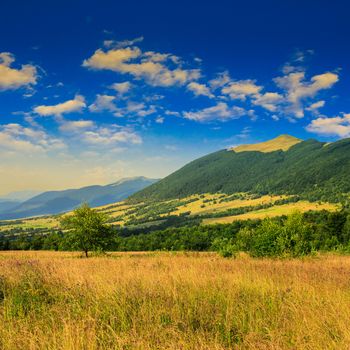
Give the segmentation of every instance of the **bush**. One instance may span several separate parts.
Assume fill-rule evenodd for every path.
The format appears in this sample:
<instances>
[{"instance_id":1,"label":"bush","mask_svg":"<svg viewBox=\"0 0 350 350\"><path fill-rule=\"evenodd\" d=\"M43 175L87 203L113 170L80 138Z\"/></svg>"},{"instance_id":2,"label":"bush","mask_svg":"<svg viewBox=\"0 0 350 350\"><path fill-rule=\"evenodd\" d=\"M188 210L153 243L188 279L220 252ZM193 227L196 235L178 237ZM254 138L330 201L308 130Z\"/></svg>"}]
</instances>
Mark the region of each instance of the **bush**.
<instances>
[{"instance_id":1,"label":"bush","mask_svg":"<svg viewBox=\"0 0 350 350\"><path fill-rule=\"evenodd\" d=\"M263 220L260 226L253 232L249 232L245 229L237 235L238 240L238 246L251 253L252 256L259 257L297 257L309 254L312 250L311 237L312 239L312 230L310 225L304 221L303 216L301 213L296 212L283 221L279 221L271 219L267 219Z\"/></svg>"},{"instance_id":2,"label":"bush","mask_svg":"<svg viewBox=\"0 0 350 350\"><path fill-rule=\"evenodd\" d=\"M238 248L233 239L225 238L217 238L213 241L212 245L212 249L217 252L223 257L226 258L236 257L236 256L238 252Z\"/></svg>"}]
</instances>

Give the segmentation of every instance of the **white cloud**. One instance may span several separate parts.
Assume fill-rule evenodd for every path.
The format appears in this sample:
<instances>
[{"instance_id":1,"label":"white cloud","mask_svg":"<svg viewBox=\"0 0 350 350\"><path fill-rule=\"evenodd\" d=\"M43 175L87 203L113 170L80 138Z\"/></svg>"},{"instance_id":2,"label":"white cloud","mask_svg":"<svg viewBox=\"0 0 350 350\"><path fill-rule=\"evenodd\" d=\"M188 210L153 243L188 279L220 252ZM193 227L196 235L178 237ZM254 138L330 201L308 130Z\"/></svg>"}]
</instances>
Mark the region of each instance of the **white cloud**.
<instances>
[{"instance_id":1,"label":"white cloud","mask_svg":"<svg viewBox=\"0 0 350 350\"><path fill-rule=\"evenodd\" d=\"M217 74L216 78L213 79L209 81L209 85L214 89L220 88L226 85L231 82L231 79L228 72L226 71L225 71L218 74Z\"/></svg>"},{"instance_id":2,"label":"white cloud","mask_svg":"<svg viewBox=\"0 0 350 350\"><path fill-rule=\"evenodd\" d=\"M97 113L106 111L113 112L118 112L119 109L117 107L114 103L114 102L116 98L115 96L106 95L102 95L98 94L94 103L89 106L89 111L92 112Z\"/></svg>"},{"instance_id":3,"label":"white cloud","mask_svg":"<svg viewBox=\"0 0 350 350\"><path fill-rule=\"evenodd\" d=\"M183 114L184 118L200 122L221 121L227 121L231 119L237 119L245 115L251 114L251 111L248 112L242 108L235 106L230 108L225 102L219 102L218 104L212 107L205 108L201 110L193 112L184 112Z\"/></svg>"},{"instance_id":4,"label":"white cloud","mask_svg":"<svg viewBox=\"0 0 350 350\"><path fill-rule=\"evenodd\" d=\"M323 100L319 100L321 101L318 101L312 104L308 107L305 109L312 112L316 114L320 113L319 112L318 110L323 107L325 106L325 101Z\"/></svg>"},{"instance_id":5,"label":"white cloud","mask_svg":"<svg viewBox=\"0 0 350 350\"><path fill-rule=\"evenodd\" d=\"M114 40L105 40L103 43L106 48L121 48L129 46L133 46L135 44L144 40L144 38L145 37L141 36L131 40L116 41Z\"/></svg>"},{"instance_id":6,"label":"white cloud","mask_svg":"<svg viewBox=\"0 0 350 350\"><path fill-rule=\"evenodd\" d=\"M317 134L324 135L344 137L350 137L350 114L343 114L342 116L330 117L332 118L322 117L318 118L312 121L306 128L309 132L312 132Z\"/></svg>"},{"instance_id":7,"label":"white cloud","mask_svg":"<svg viewBox=\"0 0 350 350\"><path fill-rule=\"evenodd\" d=\"M76 95L74 99L63 102L56 105L50 105L52 106L44 105L38 106L34 108L34 112L40 115L41 116L60 116L64 114L75 112L81 112L86 106L85 100L83 96L79 95Z\"/></svg>"},{"instance_id":8,"label":"white cloud","mask_svg":"<svg viewBox=\"0 0 350 350\"><path fill-rule=\"evenodd\" d=\"M254 105L260 106L266 109L271 112L275 112L277 109L279 104L280 104L284 101L284 97L281 95L277 93L271 92L267 92L263 94L258 94L254 96L254 98L252 102Z\"/></svg>"},{"instance_id":9,"label":"white cloud","mask_svg":"<svg viewBox=\"0 0 350 350\"><path fill-rule=\"evenodd\" d=\"M166 115L174 116L179 117L181 116L179 112L175 111L167 110L163 113Z\"/></svg>"},{"instance_id":10,"label":"white cloud","mask_svg":"<svg viewBox=\"0 0 350 350\"><path fill-rule=\"evenodd\" d=\"M8 90L17 89L26 86L35 85L37 81L38 76L36 67L32 65L23 65L18 69L10 67L15 61L14 56L10 53L4 52L0 54L0 90Z\"/></svg>"},{"instance_id":11,"label":"white cloud","mask_svg":"<svg viewBox=\"0 0 350 350\"><path fill-rule=\"evenodd\" d=\"M71 121L64 120L59 127L60 131L65 132L79 132L83 130L92 128L95 125L93 121L89 120L85 120Z\"/></svg>"},{"instance_id":12,"label":"white cloud","mask_svg":"<svg viewBox=\"0 0 350 350\"><path fill-rule=\"evenodd\" d=\"M204 84L199 83L195 82L191 82L187 85L187 89L193 92L195 96L206 96L210 98L214 98L214 96L211 92L209 88Z\"/></svg>"},{"instance_id":13,"label":"white cloud","mask_svg":"<svg viewBox=\"0 0 350 350\"><path fill-rule=\"evenodd\" d=\"M305 81L305 72L294 72L282 77L275 78L274 80L278 87L285 91L285 97L288 104L286 111L295 117L300 118L304 117L304 113L303 100L316 96L319 91L331 88L339 79L337 74L329 72L322 74L313 76L309 81Z\"/></svg>"},{"instance_id":14,"label":"white cloud","mask_svg":"<svg viewBox=\"0 0 350 350\"><path fill-rule=\"evenodd\" d=\"M65 148L64 143L59 139L50 137L46 132L40 129L36 129L23 126L19 124L13 123L0 126L0 149L11 151L18 153L23 154L41 153L54 150L59 150Z\"/></svg>"},{"instance_id":15,"label":"white cloud","mask_svg":"<svg viewBox=\"0 0 350 350\"><path fill-rule=\"evenodd\" d=\"M157 112L157 107L154 105L148 105L142 102L128 101L121 107L117 107L115 103L116 97L108 95L97 95L97 96L93 104L92 103L89 107L90 112L95 112L95 113L107 111L113 113L114 116L119 117L129 116L144 117L153 114Z\"/></svg>"},{"instance_id":16,"label":"white cloud","mask_svg":"<svg viewBox=\"0 0 350 350\"><path fill-rule=\"evenodd\" d=\"M155 120L155 122L159 124L163 124L165 119L164 117L158 116Z\"/></svg>"},{"instance_id":17,"label":"white cloud","mask_svg":"<svg viewBox=\"0 0 350 350\"><path fill-rule=\"evenodd\" d=\"M144 109L140 110L136 112L136 115L140 117L147 117L145 116L151 115L157 113L157 109L155 105L152 105Z\"/></svg>"},{"instance_id":18,"label":"white cloud","mask_svg":"<svg viewBox=\"0 0 350 350\"><path fill-rule=\"evenodd\" d=\"M109 70L124 74L129 73L137 79L143 79L149 84L155 86L161 86L165 87L177 85L183 85L200 77L200 70L196 69L183 69L174 55L162 54L154 52L148 52L144 53L137 47L124 47L122 48L115 48L105 51L101 49L96 50L94 54L90 58L83 61L83 66L95 70ZM176 66L172 68L168 67L171 65Z\"/></svg>"},{"instance_id":19,"label":"white cloud","mask_svg":"<svg viewBox=\"0 0 350 350\"><path fill-rule=\"evenodd\" d=\"M257 95L262 89L262 87L257 85L256 84L254 80L242 80L238 81L232 82L226 86L222 89L222 93L230 96L231 99L246 100L247 97L249 97Z\"/></svg>"},{"instance_id":20,"label":"white cloud","mask_svg":"<svg viewBox=\"0 0 350 350\"><path fill-rule=\"evenodd\" d=\"M115 128L109 126L108 128L102 127L92 131L87 131L82 134L82 140L87 143L91 145L102 146L109 146L122 143L129 144L142 144L142 138L136 133L127 129Z\"/></svg>"},{"instance_id":21,"label":"white cloud","mask_svg":"<svg viewBox=\"0 0 350 350\"><path fill-rule=\"evenodd\" d=\"M130 90L132 86L133 85L129 82L125 82L121 83L115 83L110 86L111 89L115 90L118 94L122 95L128 93Z\"/></svg>"}]
</instances>

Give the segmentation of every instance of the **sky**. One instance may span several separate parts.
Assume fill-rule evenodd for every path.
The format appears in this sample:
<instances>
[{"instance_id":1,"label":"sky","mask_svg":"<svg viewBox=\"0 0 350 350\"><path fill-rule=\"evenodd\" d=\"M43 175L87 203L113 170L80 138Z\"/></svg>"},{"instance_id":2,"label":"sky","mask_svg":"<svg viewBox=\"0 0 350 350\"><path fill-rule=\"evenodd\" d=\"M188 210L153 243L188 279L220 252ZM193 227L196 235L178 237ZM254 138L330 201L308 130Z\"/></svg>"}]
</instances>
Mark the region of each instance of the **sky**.
<instances>
[{"instance_id":1,"label":"sky","mask_svg":"<svg viewBox=\"0 0 350 350\"><path fill-rule=\"evenodd\" d=\"M348 15L350 8L346 1L307 0L265 1L258 0L205 2L201 1L79 1L14 1L2 2L0 16L0 195L15 191L32 190L44 191L111 183L121 178L135 176L161 178L200 156L235 145L265 141L281 134L288 134L304 139L313 138L328 142L350 137L350 55Z\"/></svg>"}]
</instances>

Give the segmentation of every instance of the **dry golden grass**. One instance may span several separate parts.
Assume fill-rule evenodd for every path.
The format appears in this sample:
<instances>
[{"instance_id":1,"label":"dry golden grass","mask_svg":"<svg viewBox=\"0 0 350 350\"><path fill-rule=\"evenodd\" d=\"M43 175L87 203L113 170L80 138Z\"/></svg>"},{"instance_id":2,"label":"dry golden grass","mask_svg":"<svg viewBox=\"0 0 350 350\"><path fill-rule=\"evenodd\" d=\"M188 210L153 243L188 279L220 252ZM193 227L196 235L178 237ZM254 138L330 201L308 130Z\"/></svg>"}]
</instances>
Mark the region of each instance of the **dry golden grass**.
<instances>
[{"instance_id":1,"label":"dry golden grass","mask_svg":"<svg viewBox=\"0 0 350 350\"><path fill-rule=\"evenodd\" d=\"M140 253L114 254L109 257L100 257L81 259L77 253L31 252L0 252L0 312L0 348L5 350L24 349L136 349L144 350L157 349L311 349L348 349L350 342L350 257L324 256L302 260L256 260L243 256L233 260L226 260L210 253L177 254L163 253L144 254Z\"/></svg>"},{"instance_id":2,"label":"dry golden grass","mask_svg":"<svg viewBox=\"0 0 350 350\"><path fill-rule=\"evenodd\" d=\"M250 196L246 194L246 198L242 199L236 199L225 202L219 203L220 197L229 197L229 195L215 194L205 194L203 198L199 198L197 201L189 203L185 206L180 206L174 211L170 214L177 215L186 212L190 211L192 215L198 214L202 214L216 212L220 212L229 209L244 207L249 206L255 206L263 204L269 204L281 199L287 198L287 196L273 196L267 195L257 198L250 198ZM217 201L216 203L210 202L204 202L207 200ZM188 197L185 199L189 199L193 197Z\"/></svg>"},{"instance_id":3,"label":"dry golden grass","mask_svg":"<svg viewBox=\"0 0 350 350\"><path fill-rule=\"evenodd\" d=\"M280 135L280 136L274 139L264 142L256 144L244 145L239 146L231 149L236 152L257 151L265 153L271 152L279 150L286 151L293 146L303 141L299 139L289 135Z\"/></svg>"},{"instance_id":4,"label":"dry golden grass","mask_svg":"<svg viewBox=\"0 0 350 350\"><path fill-rule=\"evenodd\" d=\"M28 219L20 219L21 223L17 224L12 224L11 222L13 221L9 220L1 221L4 223L9 222L9 224L0 226L0 232L6 230L16 228L21 228L25 229L32 228L34 229L39 228L57 228L59 224L57 218L53 217L36 217L38 218Z\"/></svg>"},{"instance_id":5,"label":"dry golden grass","mask_svg":"<svg viewBox=\"0 0 350 350\"><path fill-rule=\"evenodd\" d=\"M339 205L328 203L313 203L306 201L300 201L295 203L290 203L283 205L274 206L269 208L250 212L234 216L229 216L217 218L211 218L203 220L202 224L206 225L215 224L220 224L231 223L238 220L259 219L263 219L269 217L276 217L285 215L289 215L295 211L303 212L307 212L312 210L319 211L323 210L332 211L339 209Z\"/></svg>"}]
</instances>

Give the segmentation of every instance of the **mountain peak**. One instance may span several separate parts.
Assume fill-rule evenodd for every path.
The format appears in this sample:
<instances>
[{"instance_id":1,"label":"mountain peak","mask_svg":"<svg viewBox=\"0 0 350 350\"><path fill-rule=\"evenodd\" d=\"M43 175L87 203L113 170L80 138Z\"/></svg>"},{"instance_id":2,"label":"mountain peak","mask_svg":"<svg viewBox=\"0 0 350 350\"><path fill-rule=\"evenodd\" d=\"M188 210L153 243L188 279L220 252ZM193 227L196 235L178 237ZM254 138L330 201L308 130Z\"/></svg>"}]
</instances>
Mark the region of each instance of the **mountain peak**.
<instances>
[{"instance_id":1,"label":"mountain peak","mask_svg":"<svg viewBox=\"0 0 350 350\"><path fill-rule=\"evenodd\" d=\"M256 151L266 153L275 151L279 150L286 151L298 143L302 142L302 140L290 135L286 134L282 134L275 138L261 143L253 144L241 145L230 149L231 151L235 151L237 153L241 152Z\"/></svg>"}]
</instances>

